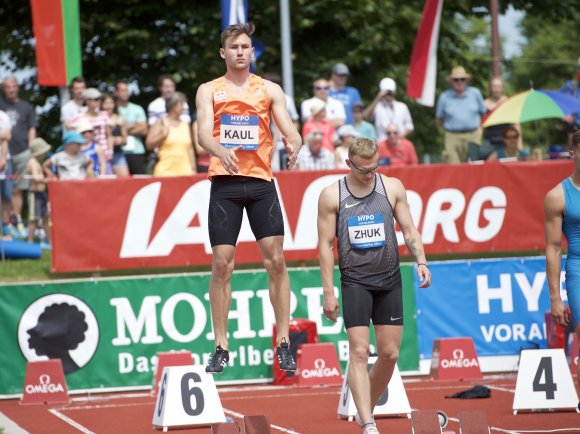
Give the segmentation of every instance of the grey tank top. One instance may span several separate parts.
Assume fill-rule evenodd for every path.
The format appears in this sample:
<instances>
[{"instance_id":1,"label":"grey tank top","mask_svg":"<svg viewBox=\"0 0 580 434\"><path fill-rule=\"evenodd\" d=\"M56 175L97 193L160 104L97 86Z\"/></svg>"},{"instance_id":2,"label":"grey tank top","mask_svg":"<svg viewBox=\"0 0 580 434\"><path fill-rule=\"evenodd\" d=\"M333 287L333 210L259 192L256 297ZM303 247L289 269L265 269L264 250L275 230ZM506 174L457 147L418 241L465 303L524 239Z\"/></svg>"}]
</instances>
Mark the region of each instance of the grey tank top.
<instances>
[{"instance_id":1,"label":"grey tank top","mask_svg":"<svg viewBox=\"0 0 580 434\"><path fill-rule=\"evenodd\" d=\"M339 207L337 225L338 253L342 284L352 287L362 287L372 290L390 290L400 288L402 283L399 265L398 243L395 235L393 210L389 200L380 174L375 174L375 187L371 193L362 198L356 197L350 192L345 178L339 180Z\"/></svg>"}]
</instances>

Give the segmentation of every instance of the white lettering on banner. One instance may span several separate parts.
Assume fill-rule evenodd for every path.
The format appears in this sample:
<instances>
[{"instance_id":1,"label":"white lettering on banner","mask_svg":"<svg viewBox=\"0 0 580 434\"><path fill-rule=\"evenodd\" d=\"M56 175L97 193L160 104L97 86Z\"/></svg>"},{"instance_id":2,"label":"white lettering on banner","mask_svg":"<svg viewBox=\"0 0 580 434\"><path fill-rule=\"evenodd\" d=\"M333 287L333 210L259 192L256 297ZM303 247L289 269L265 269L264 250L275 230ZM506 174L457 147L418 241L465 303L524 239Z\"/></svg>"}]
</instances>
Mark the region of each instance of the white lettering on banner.
<instances>
[{"instance_id":1,"label":"white lettering on banner","mask_svg":"<svg viewBox=\"0 0 580 434\"><path fill-rule=\"evenodd\" d=\"M487 275L476 275L478 302L478 307L479 313L484 314L490 313L490 300L498 299L501 300L502 313L513 312L513 304L511 280L511 275L508 273L502 273L500 276L500 288L489 288Z\"/></svg>"},{"instance_id":2,"label":"white lettering on banner","mask_svg":"<svg viewBox=\"0 0 580 434\"><path fill-rule=\"evenodd\" d=\"M343 321L342 317L338 317L336 322L329 326L323 324L323 287L308 287L302 288L301 292L306 298L308 317L316 323L318 335L333 335L338 334L341 332L343 325ZM338 289L334 286L334 293L338 298Z\"/></svg>"},{"instance_id":3,"label":"white lettering on banner","mask_svg":"<svg viewBox=\"0 0 580 434\"><path fill-rule=\"evenodd\" d=\"M233 336L235 339L248 338L252 338L256 337L256 332L252 330L250 322L250 308L249 301L254 295L254 291L248 290L244 290L240 291L232 291L232 297L235 302L235 309L229 309L228 320L237 320L237 329L233 332Z\"/></svg>"},{"instance_id":4,"label":"white lettering on banner","mask_svg":"<svg viewBox=\"0 0 580 434\"><path fill-rule=\"evenodd\" d=\"M258 332L258 336L262 338L267 337L272 337L273 331L273 326L275 323L275 317L273 308L270 301L268 289L256 290L256 296L261 299L262 312L262 316L263 326ZM296 309L296 306L292 307L292 297L291 300L291 313Z\"/></svg>"},{"instance_id":5,"label":"white lettering on banner","mask_svg":"<svg viewBox=\"0 0 580 434\"><path fill-rule=\"evenodd\" d=\"M479 313L490 313L490 300L501 300L502 312L513 312L513 304L512 283L511 274L503 272L500 276L500 288L489 288L488 275L477 275L476 279L477 285ZM514 273L514 277L526 301L528 312L537 312L539 309L539 300L546 281L546 272L536 272L531 286L528 279L524 273Z\"/></svg>"},{"instance_id":6,"label":"white lettering on banner","mask_svg":"<svg viewBox=\"0 0 580 434\"><path fill-rule=\"evenodd\" d=\"M503 191L497 187L484 187L475 192L470 201L467 210L465 218L465 236L475 242L483 242L488 241L497 235L501 229L504 220L506 209L507 199ZM482 214L489 223L483 227L479 227L479 218ZM491 202L494 208L481 210L483 206L487 201Z\"/></svg>"},{"instance_id":7,"label":"white lettering on banner","mask_svg":"<svg viewBox=\"0 0 580 434\"><path fill-rule=\"evenodd\" d=\"M182 343L191 342L201 335L207 323L207 316L205 308L202 302L196 297L189 293L178 293L171 296L164 304L161 313L161 320L163 328L171 340ZM175 322L175 310L178 303L185 302L191 307L193 320L191 329L189 333L185 335L178 331Z\"/></svg>"},{"instance_id":8,"label":"white lettering on banner","mask_svg":"<svg viewBox=\"0 0 580 434\"><path fill-rule=\"evenodd\" d=\"M527 302L528 312L537 312L539 309L539 300L544 284L546 281L546 272L539 272L535 274L533 283L531 286L525 274L523 273L515 273L515 277L518 284Z\"/></svg>"},{"instance_id":9,"label":"white lettering on banner","mask_svg":"<svg viewBox=\"0 0 580 434\"><path fill-rule=\"evenodd\" d=\"M520 341L545 340L547 338L545 329L536 323L531 323L529 330L526 330L526 325L517 323L515 324L494 324L487 326L482 324L480 327L484 340L489 343L495 339L499 342Z\"/></svg>"},{"instance_id":10,"label":"white lettering on banner","mask_svg":"<svg viewBox=\"0 0 580 434\"><path fill-rule=\"evenodd\" d=\"M425 244L430 244L434 242L437 227L440 226L444 236L449 242L457 243L460 241L455 222L462 213L465 207L465 198L462 192L456 189L449 188L439 190L433 193L429 199L426 210L422 232L422 238ZM443 209L446 204L450 204L448 209Z\"/></svg>"},{"instance_id":11,"label":"white lettering on banner","mask_svg":"<svg viewBox=\"0 0 580 434\"><path fill-rule=\"evenodd\" d=\"M40 374L38 384L26 384L25 390L27 394L46 393L53 393L64 392L64 386L60 383L51 383L51 377L47 374Z\"/></svg>"},{"instance_id":12,"label":"white lettering on banner","mask_svg":"<svg viewBox=\"0 0 580 434\"><path fill-rule=\"evenodd\" d=\"M163 338L158 333L156 306L161 302L161 297L157 296L148 296L144 297L137 319L128 298L114 298L110 299L110 304L116 308L117 337L112 340L113 346L120 346L129 345L133 343L154 344L163 342ZM130 340L126 335L126 330L128 330L131 337ZM145 335L143 338L143 330L145 327Z\"/></svg>"},{"instance_id":13,"label":"white lettering on banner","mask_svg":"<svg viewBox=\"0 0 580 434\"><path fill-rule=\"evenodd\" d=\"M321 378L330 377L341 376L340 372L338 371L336 367L326 367L325 360L323 359L315 359L313 369L304 369L300 371L300 375L304 378Z\"/></svg>"},{"instance_id":14,"label":"white lettering on banner","mask_svg":"<svg viewBox=\"0 0 580 434\"><path fill-rule=\"evenodd\" d=\"M146 185L137 192L131 201L120 252L120 258L158 257L169 256L176 245L202 245L206 254L211 254L207 226L209 194L211 184L208 179L196 183L187 189L177 204L156 234L151 233L158 204L162 183L156 182ZM460 190L449 188L437 190L428 198L425 213L422 220L423 201L420 195L413 191L406 191L412 218L417 228L423 220L422 235L424 244L433 244L439 227L444 238L449 242L456 243L461 242L456 222L465 211L464 233L467 239L476 242L484 242L496 237L503 225L507 204L506 194L499 187L483 187L475 192L470 199L466 209L466 197ZM283 198L278 191L285 226L284 251L316 249L318 243L315 220L317 200L322 189L344 176L338 174L323 176L314 180L304 191L295 231L290 230ZM245 212L238 240L240 242L256 242ZM401 232L396 231L398 245L405 244ZM488 221L487 225L479 227L479 222L481 215ZM189 226L197 215L200 226ZM489 201L494 208L482 209Z\"/></svg>"}]
</instances>

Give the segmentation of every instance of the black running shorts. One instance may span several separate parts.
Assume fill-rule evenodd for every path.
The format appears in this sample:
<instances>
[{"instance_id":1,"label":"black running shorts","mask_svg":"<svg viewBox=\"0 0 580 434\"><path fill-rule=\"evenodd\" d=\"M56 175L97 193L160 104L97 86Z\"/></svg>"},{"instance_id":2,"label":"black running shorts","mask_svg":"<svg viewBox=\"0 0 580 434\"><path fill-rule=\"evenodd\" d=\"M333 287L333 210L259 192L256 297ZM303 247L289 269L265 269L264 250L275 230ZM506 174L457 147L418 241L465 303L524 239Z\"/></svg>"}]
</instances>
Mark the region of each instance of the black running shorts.
<instances>
[{"instance_id":1,"label":"black running shorts","mask_svg":"<svg viewBox=\"0 0 580 434\"><path fill-rule=\"evenodd\" d=\"M342 306L345 328L349 328L357 326L363 326L368 327L371 319L374 325L403 325L403 314L402 291L401 287L390 290L370 290L360 287L350 287L347 285L342 285L341 291L342 295Z\"/></svg>"},{"instance_id":2,"label":"black running shorts","mask_svg":"<svg viewBox=\"0 0 580 434\"><path fill-rule=\"evenodd\" d=\"M211 246L227 244L235 246L237 241L242 222L244 207L247 214L250 225L256 240L271 236L284 236L284 224L280 204L274 182L251 177L226 175L226 176L214 176L211 187L208 220L209 235Z\"/></svg>"}]
</instances>

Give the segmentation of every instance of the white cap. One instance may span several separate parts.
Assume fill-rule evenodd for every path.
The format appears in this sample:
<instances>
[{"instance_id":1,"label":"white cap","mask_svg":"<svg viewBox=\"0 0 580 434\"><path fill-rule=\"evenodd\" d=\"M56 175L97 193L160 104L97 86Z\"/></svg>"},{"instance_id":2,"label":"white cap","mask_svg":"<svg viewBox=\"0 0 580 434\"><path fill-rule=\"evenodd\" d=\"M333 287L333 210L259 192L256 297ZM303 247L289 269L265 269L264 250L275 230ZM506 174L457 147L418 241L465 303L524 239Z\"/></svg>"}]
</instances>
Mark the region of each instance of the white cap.
<instances>
[{"instance_id":1,"label":"white cap","mask_svg":"<svg viewBox=\"0 0 580 434\"><path fill-rule=\"evenodd\" d=\"M384 77L380 82L379 86L381 91L388 91L395 92L396 90L396 85L395 81L391 78L387 77Z\"/></svg>"},{"instance_id":2,"label":"white cap","mask_svg":"<svg viewBox=\"0 0 580 434\"><path fill-rule=\"evenodd\" d=\"M338 136L342 138L343 137L347 136L356 137L361 137L361 135L352 125L348 124L340 127L337 131Z\"/></svg>"},{"instance_id":3,"label":"white cap","mask_svg":"<svg viewBox=\"0 0 580 434\"><path fill-rule=\"evenodd\" d=\"M313 115L315 115L319 113L323 110L325 109L326 104L322 99L318 98L314 98L310 108L312 116Z\"/></svg>"}]
</instances>

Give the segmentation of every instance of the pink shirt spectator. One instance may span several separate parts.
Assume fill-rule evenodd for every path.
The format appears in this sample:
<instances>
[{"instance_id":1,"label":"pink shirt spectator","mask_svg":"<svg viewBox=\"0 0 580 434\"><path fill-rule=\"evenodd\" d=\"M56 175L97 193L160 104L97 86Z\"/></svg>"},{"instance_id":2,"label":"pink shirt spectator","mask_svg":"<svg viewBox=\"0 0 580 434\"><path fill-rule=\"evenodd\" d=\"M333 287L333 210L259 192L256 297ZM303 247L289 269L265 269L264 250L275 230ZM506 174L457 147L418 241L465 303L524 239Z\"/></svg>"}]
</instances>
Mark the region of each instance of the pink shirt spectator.
<instances>
[{"instance_id":1,"label":"pink shirt spectator","mask_svg":"<svg viewBox=\"0 0 580 434\"><path fill-rule=\"evenodd\" d=\"M413 144L408 140L403 138L399 138L397 146L393 147L389 146L387 141L382 141L377 144L379 149L379 160L382 164L382 160L389 160L388 165L396 167L418 164L418 158Z\"/></svg>"},{"instance_id":2,"label":"pink shirt spectator","mask_svg":"<svg viewBox=\"0 0 580 434\"><path fill-rule=\"evenodd\" d=\"M90 116L86 113L81 113L77 115L73 118L72 123L75 127L80 119L84 117L90 121L93 126L94 141L102 148L106 155L109 153L109 146L107 140L107 128L109 119L109 115L105 111L101 111L95 116Z\"/></svg>"},{"instance_id":3,"label":"pink shirt spectator","mask_svg":"<svg viewBox=\"0 0 580 434\"><path fill-rule=\"evenodd\" d=\"M323 135L322 142L322 148L330 150L328 151L334 152L334 143L336 140L336 133L335 128L331 121L324 120L320 122L312 121L307 122L303 125L302 134L303 137L307 137L310 132L314 131L318 131Z\"/></svg>"}]
</instances>

